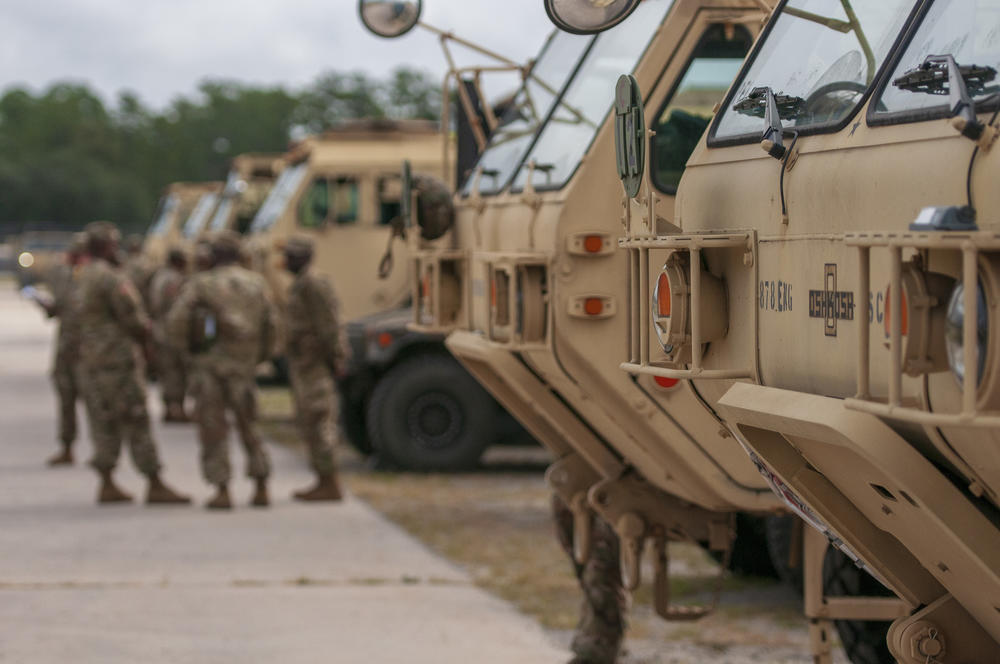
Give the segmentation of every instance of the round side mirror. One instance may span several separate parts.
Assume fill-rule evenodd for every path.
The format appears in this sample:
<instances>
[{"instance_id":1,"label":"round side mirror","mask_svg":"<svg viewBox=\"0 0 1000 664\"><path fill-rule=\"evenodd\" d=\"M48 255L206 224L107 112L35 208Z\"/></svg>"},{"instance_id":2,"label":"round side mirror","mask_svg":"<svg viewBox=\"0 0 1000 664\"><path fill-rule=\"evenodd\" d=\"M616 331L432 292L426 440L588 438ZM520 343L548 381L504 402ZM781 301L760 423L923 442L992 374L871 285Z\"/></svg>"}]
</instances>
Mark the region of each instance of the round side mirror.
<instances>
[{"instance_id":1,"label":"round side mirror","mask_svg":"<svg viewBox=\"0 0 1000 664\"><path fill-rule=\"evenodd\" d=\"M422 8L422 0L359 0L359 11L360 19L367 29L376 35L387 38L393 38L401 36L409 31L418 23Z\"/></svg>"},{"instance_id":2,"label":"round side mirror","mask_svg":"<svg viewBox=\"0 0 1000 664\"><path fill-rule=\"evenodd\" d=\"M544 6L550 19L555 26L564 31L576 34L594 34L608 29L620 23L632 13L642 0L545 0Z\"/></svg>"},{"instance_id":3,"label":"round side mirror","mask_svg":"<svg viewBox=\"0 0 1000 664\"><path fill-rule=\"evenodd\" d=\"M641 91L635 78L630 75L622 75L616 84L614 105L615 121L615 145L618 174L623 183L626 193L631 199L638 195L646 167L645 152L645 135L644 112Z\"/></svg>"}]
</instances>

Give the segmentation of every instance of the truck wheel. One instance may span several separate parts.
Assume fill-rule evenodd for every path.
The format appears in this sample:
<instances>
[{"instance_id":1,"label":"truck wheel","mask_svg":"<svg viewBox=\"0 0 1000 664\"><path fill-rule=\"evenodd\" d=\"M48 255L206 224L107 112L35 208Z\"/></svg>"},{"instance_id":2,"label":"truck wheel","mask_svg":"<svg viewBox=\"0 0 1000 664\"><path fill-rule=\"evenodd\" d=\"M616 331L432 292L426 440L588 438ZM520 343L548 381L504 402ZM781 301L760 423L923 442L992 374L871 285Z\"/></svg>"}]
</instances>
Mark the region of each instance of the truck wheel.
<instances>
[{"instance_id":1,"label":"truck wheel","mask_svg":"<svg viewBox=\"0 0 1000 664\"><path fill-rule=\"evenodd\" d=\"M736 534L728 566L729 570L740 575L770 578L777 578L777 573L770 560L765 534L765 519L738 512L736 519Z\"/></svg>"},{"instance_id":2,"label":"truck wheel","mask_svg":"<svg viewBox=\"0 0 1000 664\"><path fill-rule=\"evenodd\" d=\"M771 562L775 569L779 579L792 587L801 594L803 590L803 574L801 561L802 537L801 529L804 525L798 517L793 515L774 515L766 517L765 524L767 548ZM792 555L793 546L797 548L795 559L797 563L793 567L792 560Z\"/></svg>"},{"instance_id":3,"label":"truck wheel","mask_svg":"<svg viewBox=\"0 0 1000 664\"><path fill-rule=\"evenodd\" d=\"M363 400L353 398L342 391L340 399L340 410L341 424L344 435L351 446L362 455L366 456L372 453L371 443L368 437L365 422L365 412Z\"/></svg>"},{"instance_id":4,"label":"truck wheel","mask_svg":"<svg viewBox=\"0 0 1000 664\"><path fill-rule=\"evenodd\" d=\"M473 468L493 438L496 408L491 398L455 359L441 354L429 354L409 358L390 370L380 379L371 396L366 415L368 433L373 449L382 462L410 470L429 471L452 471Z\"/></svg>"},{"instance_id":5,"label":"truck wheel","mask_svg":"<svg viewBox=\"0 0 1000 664\"><path fill-rule=\"evenodd\" d=\"M854 664L892 664L895 660L890 653L886 641L886 634L891 623L881 621L839 620L834 623L848 658ZM866 572L860 569L841 551L831 546L825 555L823 569L824 590L827 596L892 596L891 592Z\"/></svg>"}]
</instances>

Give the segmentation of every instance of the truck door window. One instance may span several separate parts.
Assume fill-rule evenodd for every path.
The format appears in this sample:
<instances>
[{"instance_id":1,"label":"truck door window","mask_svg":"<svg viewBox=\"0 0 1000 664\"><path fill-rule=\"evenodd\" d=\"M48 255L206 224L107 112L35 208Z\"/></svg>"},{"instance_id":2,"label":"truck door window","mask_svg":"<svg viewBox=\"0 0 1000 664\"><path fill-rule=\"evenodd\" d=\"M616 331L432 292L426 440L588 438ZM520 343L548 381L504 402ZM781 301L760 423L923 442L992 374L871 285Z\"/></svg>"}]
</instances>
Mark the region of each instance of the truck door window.
<instances>
[{"instance_id":1,"label":"truck door window","mask_svg":"<svg viewBox=\"0 0 1000 664\"><path fill-rule=\"evenodd\" d=\"M790 0L783 5L738 83L731 92L714 124L709 141L709 146L759 141L763 128L763 115L759 108L737 103L747 100L755 88L770 88L776 96L787 97L788 103L783 105L780 114L785 129L806 133L826 130L835 131L845 124L856 111L908 20L916 3L912 0Z\"/></svg>"},{"instance_id":2,"label":"truck door window","mask_svg":"<svg viewBox=\"0 0 1000 664\"><path fill-rule=\"evenodd\" d=\"M298 217L299 225L306 228L319 228L328 220L330 209L329 185L325 178L318 178L312 183L299 203Z\"/></svg>"},{"instance_id":3,"label":"truck door window","mask_svg":"<svg viewBox=\"0 0 1000 664\"><path fill-rule=\"evenodd\" d=\"M871 106L869 120L874 122L925 120L947 116L949 104L947 76L922 86L906 86L901 80L907 73L921 67L927 57L933 55L951 55L963 72L969 96L979 109L981 103L995 109L995 98L991 107L986 99L1000 92L996 74L1000 69L1000 3L996 0L937 0L927 11L913 37L889 76L877 103ZM970 76L972 67L979 69L981 76L974 78Z\"/></svg>"},{"instance_id":4,"label":"truck door window","mask_svg":"<svg viewBox=\"0 0 1000 664\"><path fill-rule=\"evenodd\" d=\"M332 186L333 219L339 225L344 225L354 223L358 220L359 184L357 178L347 177L338 177L331 182Z\"/></svg>"},{"instance_id":5,"label":"truck door window","mask_svg":"<svg viewBox=\"0 0 1000 664\"><path fill-rule=\"evenodd\" d=\"M675 193L687 161L711 121L713 108L722 98L736 76L753 42L753 37L745 27L716 24L706 30L678 84L669 96L657 116L654 127L655 131L651 146L652 177L657 188L669 194Z\"/></svg>"},{"instance_id":6,"label":"truck door window","mask_svg":"<svg viewBox=\"0 0 1000 664\"><path fill-rule=\"evenodd\" d=\"M400 214L401 179L400 175L393 175L380 177L377 182L377 189L379 212L379 216L378 221L379 225L387 225Z\"/></svg>"}]
</instances>

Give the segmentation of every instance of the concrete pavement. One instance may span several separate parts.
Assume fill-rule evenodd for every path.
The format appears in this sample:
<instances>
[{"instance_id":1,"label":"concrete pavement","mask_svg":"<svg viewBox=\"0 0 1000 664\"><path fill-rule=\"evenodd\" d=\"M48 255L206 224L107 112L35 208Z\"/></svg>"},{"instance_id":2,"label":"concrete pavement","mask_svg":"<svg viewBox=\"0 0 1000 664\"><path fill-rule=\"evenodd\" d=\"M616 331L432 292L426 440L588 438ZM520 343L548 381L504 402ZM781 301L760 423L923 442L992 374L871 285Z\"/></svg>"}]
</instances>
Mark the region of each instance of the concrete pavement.
<instances>
[{"instance_id":1,"label":"concrete pavement","mask_svg":"<svg viewBox=\"0 0 1000 664\"><path fill-rule=\"evenodd\" d=\"M207 513L199 504L211 493L199 476L194 428L188 425L155 426L168 483L195 496L196 506L147 508L141 504L101 507L95 505L96 478L84 463L92 450L86 434L77 444L77 466L67 469L46 469L42 461L55 450L54 396L47 377L53 328L32 304L19 300L9 282L0 283L0 662L237 662L536 663L564 662L568 655L550 643L538 626L501 601L472 586L466 574L421 545L353 496L336 505L302 505L289 500L290 492L312 479L302 460L284 448L270 446L275 468L271 510L246 508L251 484L242 478L232 486L239 507L232 513ZM144 484L124 453L117 473L122 485L141 499ZM235 441L232 446L234 469L242 469L243 456Z\"/></svg>"}]
</instances>

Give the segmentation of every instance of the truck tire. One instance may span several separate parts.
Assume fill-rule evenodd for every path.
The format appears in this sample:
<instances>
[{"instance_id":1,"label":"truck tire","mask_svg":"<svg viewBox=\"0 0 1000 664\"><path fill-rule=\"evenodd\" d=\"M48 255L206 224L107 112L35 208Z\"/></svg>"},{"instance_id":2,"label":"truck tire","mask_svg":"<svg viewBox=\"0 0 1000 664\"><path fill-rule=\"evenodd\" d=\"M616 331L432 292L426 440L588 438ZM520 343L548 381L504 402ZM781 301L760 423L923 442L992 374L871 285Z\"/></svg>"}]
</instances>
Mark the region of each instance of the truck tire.
<instances>
[{"instance_id":1,"label":"truck tire","mask_svg":"<svg viewBox=\"0 0 1000 664\"><path fill-rule=\"evenodd\" d=\"M497 408L488 394L455 359L443 354L432 353L408 358L384 374L373 391L366 413L368 435L375 453L381 462L406 470L429 471L452 471L468 469L476 466L485 448L492 442Z\"/></svg>"},{"instance_id":2,"label":"truck tire","mask_svg":"<svg viewBox=\"0 0 1000 664\"><path fill-rule=\"evenodd\" d=\"M347 441L356 451L365 456L371 455L372 449L365 423L365 413L364 402L350 394L350 390L343 390L340 396L340 415L342 431Z\"/></svg>"},{"instance_id":3,"label":"truck tire","mask_svg":"<svg viewBox=\"0 0 1000 664\"><path fill-rule=\"evenodd\" d=\"M765 518L742 513L738 513L736 517L736 538L733 543L733 547L728 567L730 571L746 576L752 576L766 578L778 578L778 574L770 559L766 537Z\"/></svg>"},{"instance_id":4,"label":"truck tire","mask_svg":"<svg viewBox=\"0 0 1000 664\"><path fill-rule=\"evenodd\" d=\"M804 525L798 517L793 515L772 515L767 517L765 523L767 547L770 559L779 579L794 588L800 595L803 591L803 573L801 561L801 551L802 537L799 531ZM797 564L793 567L792 560L792 546L798 546L795 558Z\"/></svg>"},{"instance_id":5,"label":"truck tire","mask_svg":"<svg viewBox=\"0 0 1000 664\"><path fill-rule=\"evenodd\" d=\"M890 653L886 641L886 634L891 623L880 621L840 620L834 622L848 659L854 664L892 664L895 660ZM833 597L840 596L892 596L891 592L866 572L860 569L841 551L831 546L825 555L823 567L823 579L825 595Z\"/></svg>"}]
</instances>

